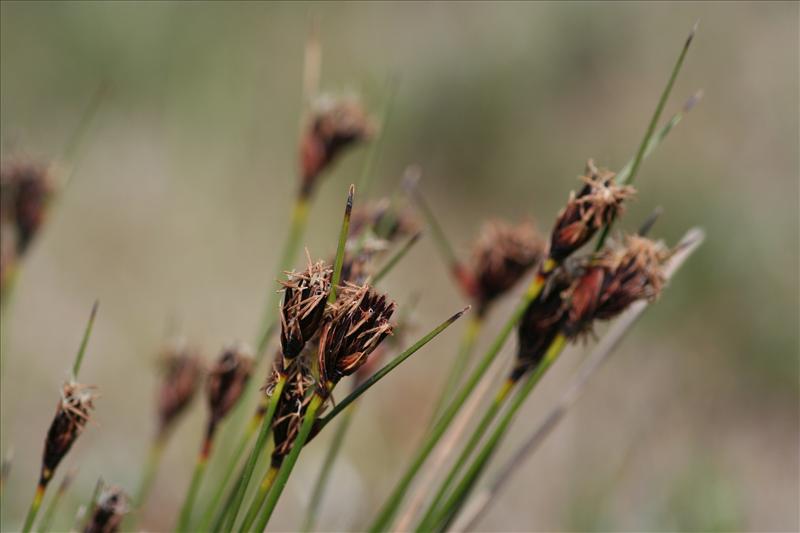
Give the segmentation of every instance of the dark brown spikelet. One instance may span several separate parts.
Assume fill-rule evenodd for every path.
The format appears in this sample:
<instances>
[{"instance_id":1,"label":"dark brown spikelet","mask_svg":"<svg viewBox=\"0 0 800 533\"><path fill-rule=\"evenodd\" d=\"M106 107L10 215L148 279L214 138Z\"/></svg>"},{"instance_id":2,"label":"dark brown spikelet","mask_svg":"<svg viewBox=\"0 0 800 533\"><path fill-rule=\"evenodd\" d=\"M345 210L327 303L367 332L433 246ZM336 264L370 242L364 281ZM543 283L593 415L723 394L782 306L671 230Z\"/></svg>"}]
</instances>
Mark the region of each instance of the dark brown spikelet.
<instances>
[{"instance_id":1,"label":"dark brown spikelet","mask_svg":"<svg viewBox=\"0 0 800 533\"><path fill-rule=\"evenodd\" d=\"M549 256L556 262L560 262L587 243L598 230L621 214L623 207L623 202L634 194L634 189L629 186L619 186L614 183L615 174L606 170L599 171L591 159L587 163L586 174L581 178L585 185L576 195L574 191L570 193L570 197L566 206L559 214L551 236Z\"/></svg>"},{"instance_id":2,"label":"dark brown spikelet","mask_svg":"<svg viewBox=\"0 0 800 533\"><path fill-rule=\"evenodd\" d=\"M209 423L209 434L212 433L217 423L225 417L238 400L244 390L252 371L253 361L251 353L248 348L241 344L236 344L225 348L217 361L211 369L207 378L206 387L210 412Z\"/></svg>"},{"instance_id":3,"label":"dark brown spikelet","mask_svg":"<svg viewBox=\"0 0 800 533\"><path fill-rule=\"evenodd\" d=\"M159 435L163 436L170 429L181 413L183 413L192 400L200 385L203 371L202 359L192 350L181 344L173 343L163 352L163 361L164 373L158 395Z\"/></svg>"},{"instance_id":4,"label":"dark brown spikelet","mask_svg":"<svg viewBox=\"0 0 800 533\"><path fill-rule=\"evenodd\" d=\"M378 293L367 285L360 286L348 283L340 289L337 301L333 304L320 334L318 356L321 389L320 393L327 396L327 390L344 377L354 373L366 362L369 356L392 331L390 319L395 309L395 303L388 300L386 296Z\"/></svg>"},{"instance_id":5,"label":"dark brown spikelet","mask_svg":"<svg viewBox=\"0 0 800 533\"><path fill-rule=\"evenodd\" d=\"M317 331L322 320L331 286L332 268L322 261L312 264L309 258L308 266L304 271L287 273L288 280L281 282L284 288L284 297L280 312L281 322L281 332L280 339L284 357L291 359L295 358Z\"/></svg>"},{"instance_id":6,"label":"dark brown spikelet","mask_svg":"<svg viewBox=\"0 0 800 533\"><path fill-rule=\"evenodd\" d=\"M101 493L83 533L113 533L118 531L125 515L129 510L129 498L125 492L119 488L115 487L106 487Z\"/></svg>"},{"instance_id":7,"label":"dark brown spikelet","mask_svg":"<svg viewBox=\"0 0 800 533\"><path fill-rule=\"evenodd\" d=\"M540 235L530 221L524 221L516 225L496 220L485 224L473 247L472 260L472 287L469 283L463 288L472 293L479 314L483 315L492 302L514 286L530 269L544 258L545 244Z\"/></svg>"},{"instance_id":8,"label":"dark brown spikelet","mask_svg":"<svg viewBox=\"0 0 800 533\"><path fill-rule=\"evenodd\" d=\"M306 197L311 195L318 177L346 148L368 139L373 135L375 127L360 104L352 98L333 98L328 96L320 98L315 105L300 142L300 162L302 178L301 196Z\"/></svg>"},{"instance_id":9,"label":"dark brown spikelet","mask_svg":"<svg viewBox=\"0 0 800 533\"><path fill-rule=\"evenodd\" d=\"M371 229L377 238L392 242L405 237L411 236L420 230L420 225L410 209L393 209L389 200L384 198L376 202L372 202L353 208L350 225L350 238L359 237L365 232Z\"/></svg>"},{"instance_id":10,"label":"dark brown spikelet","mask_svg":"<svg viewBox=\"0 0 800 533\"><path fill-rule=\"evenodd\" d=\"M70 382L63 385L61 398L58 404L55 416L48 431L44 448L39 484L43 487L47 485L59 463L68 452L83 430L90 417L96 395L93 388L85 385Z\"/></svg>"},{"instance_id":11,"label":"dark brown spikelet","mask_svg":"<svg viewBox=\"0 0 800 533\"><path fill-rule=\"evenodd\" d=\"M529 305L519 323L517 332L518 336L518 345L516 362L509 379L516 381L539 364L553 340L560 331L566 319L566 313L563 294L571 285L573 278L566 268L558 268L550 278L540 297L535 300Z\"/></svg>"},{"instance_id":12,"label":"dark brown spikelet","mask_svg":"<svg viewBox=\"0 0 800 533\"><path fill-rule=\"evenodd\" d=\"M641 236L632 235L625 238L624 246L619 246L605 250L586 270L582 276L575 281L569 292L570 306L565 331L570 337L591 331L593 320L609 320L620 314L635 301L644 299L651 301L658 297L665 280L662 268L664 261L668 258L669 252L662 243L653 241Z\"/></svg>"},{"instance_id":13,"label":"dark brown spikelet","mask_svg":"<svg viewBox=\"0 0 800 533\"><path fill-rule=\"evenodd\" d=\"M311 398L314 382L313 376L303 361L297 361L292 364L282 396L277 407L273 424L273 437L274 447L271 458L271 465L279 468L285 456L289 453L302 425L302 421Z\"/></svg>"},{"instance_id":14,"label":"dark brown spikelet","mask_svg":"<svg viewBox=\"0 0 800 533\"><path fill-rule=\"evenodd\" d=\"M31 161L22 160L0 164L0 188L2 192L2 208L4 222L8 221L13 225L15 236L15 250L18 257L22 257L43 224L46 217L48 204L54 192L53 179L48 167Z\"/></svg>"}]
</instances>

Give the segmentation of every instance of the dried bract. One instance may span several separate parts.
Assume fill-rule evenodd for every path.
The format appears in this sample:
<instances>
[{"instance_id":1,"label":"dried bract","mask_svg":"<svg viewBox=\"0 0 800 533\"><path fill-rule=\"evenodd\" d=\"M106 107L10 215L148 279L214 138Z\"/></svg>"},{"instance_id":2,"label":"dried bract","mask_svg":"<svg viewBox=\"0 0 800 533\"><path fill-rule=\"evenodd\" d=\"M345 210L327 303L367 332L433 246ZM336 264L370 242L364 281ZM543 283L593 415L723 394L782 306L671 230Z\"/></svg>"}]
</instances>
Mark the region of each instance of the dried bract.
<instances>
[{"instance_id":1,"label":"dried bract","mask_svg":"<svg viewBox=\"0 0 800 533\"><path fill-rule=\"evenodd\" d=\"M284 357L292 359L300 353L305 345L317 331L322 320L331 286L332 268L321 261L312 264L309 258L309 265L304 271L288 273L288 280L282 282L284 289L284 296L280 314L281 318L281 345Z\"/></svg>"},{"instance_id":2,"label":"dried bract","mask_svg":"<svg viewBox=\"0 0 800 533\"><path fill-rule=\"evenodd\" d=\"M626 238L623 246L617 246L606 250L589 266L584 274L573 285L569 292L570 308L565 330L568 335L573 336L589 331L594 320L610 320L622 312L635 301L643 299L651 301L657 298L664 284L663 263L668 258L669 252L663 244L640 236L633 235Z\"/></svg>"},{"instance_id":3,"label":"dried bract","mask_svg":"<svg viewBox=\"0 0 800 533\"><path fill-rule=\"evenodd\" d=\"M84 533L113 533L118 531L125 515L129 510L129 499L126 493L118 487L108 487L103 490L100 496L84 531Z\"/></svg>"},{"instance_id":4,"label":"dried bract","mask_svg":"<svg viewBox=\"0 0 800 533\"><path fill-rule=\"evenodd\" d=\"M347 283L341 290L320 333L318 360L322 393L327 395L327 389L336 384L340 379L353 373L366 362L369 356L387 336L392 333L392 326L389 321L395 309L395 304L366 285L362 286Z\"/></svg>"},{"instance_id":5,"label":"dried bract","mask_svg":"<svg viewBox=\"0 0 800 533\"><path fill-rule=\"evenodd\" d=\"M318 177L326 168L330 166L337 156L347 148L370 138L376 129L360 104L352 98L334 98L322 97L316 102L308 123L300 141L300 161L302 176L301 196L307 197L311 194Z\"/></svg>"},{"instance_id":6,"label":"dried bract","mask_svg":"<svg viewBox=\"0 0 800 533\"><path fill-rule=\"evenodd\" d=\"M477 305L477 312L482 315L493 301L512 288L525 274L528 270L544 258L544 241L531 222L527 220L515 225L500 221L491 221L485 224L473 247L471 272L474 282L471 288L468 284L466 289L471 289Z\"/></svg>"},{"instance_id":7,"label":"dried bract","mask_svg":"<svg viewBox=\"0 0 800 533\"><path fill-rule=\"evenodd\" d=\"M52 477L57 466L68 452L83 430L90 417L91 411L94 407L93 402L96 398L93 388L85 385L70 382L63 385L61 398L57 407L56 413L47 434L43 455L39 484L44 487Z\"/></svg>"},{"instance_id":8,"label":"dried bract","mask_svg":"<svg viewBox=\"0 0 800 533\"><path fill-rule=\"evenodd\" d=\"M164 435L190 403L199 387L203 370L202 359L191 350L180 344L176 343L167 347L163 355L164 372L158 396L159 435Z\"/></svg>"},{"instance_id":9,"label":"dried bract","mask_svg":"<svg viewBox=\"0 0 800 533\"><path fill-rule=\"evenodd\" d=\"M223 352L209 373L206 386L210 413L209 425L211 432L216 424L225 417L230 410L236 403L244 390L252 371L253 361L251 353L248 348L241 344L236 344L225 348Z\"/></svg>"},{"instance_id":10,"label":"dried bract","mask_svg":"<svg viewBox=\"0 0 800 533\"><path fill-rule=\"evenodd\" d=\"M599 171L591 159L587 163L586 175L581 178L584 182L584 187L576 194L572 192L566 206L559 214L551 236L550 257L557 262L561 262L591 239L595 232L622 213L623 202L634 194L634 189L629 186L619 186L614 183L615 174L606 170Z\"/></svg>"}]
</instances>

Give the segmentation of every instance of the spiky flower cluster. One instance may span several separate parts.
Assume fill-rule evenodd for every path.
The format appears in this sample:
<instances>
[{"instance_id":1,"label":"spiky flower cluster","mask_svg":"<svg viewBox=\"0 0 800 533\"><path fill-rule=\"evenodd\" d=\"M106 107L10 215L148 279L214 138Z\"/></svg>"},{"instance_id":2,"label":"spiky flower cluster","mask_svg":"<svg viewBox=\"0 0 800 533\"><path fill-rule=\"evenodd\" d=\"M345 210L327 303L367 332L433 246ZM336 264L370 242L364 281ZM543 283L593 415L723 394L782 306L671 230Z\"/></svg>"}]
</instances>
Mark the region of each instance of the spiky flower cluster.
<instances>
[{"instance_id":1,"label":"spiky flower cluster","mask_svg":"<svg viewBox=\"0 0 800 533\"><path fill-rule=\"evenodd\" d=\"M567 204L559 214L551 236L549 256L556 262L560 262L587 243L599 229L613 220L622 212L623 202L636 192L629 186L620 186L615 183L615 173L605 170L598 170L591 158L587 163L585 175L581 178L585 186L576 194L572 191Z\"/></svg>"},{"instance_id":2,"label":"spiky flower cluster","mask_svg":"<svg viewBox=\"0 0 800 533\"><path fill-rule=\"evenodd\" d=\"M71 448L83 430L90 417L96 395L92 387L72 382L63 384L61 396L55 415L46 437L39 482L40 486L46 486L58 465Z\"/></svg>"},{"instance_id":3,"label":"spiky flower cluster","mask_svg":"<svg viewBox=\"0 0 800 533\"><path fill-rule=\"evenodd\" d=\"M329 389L344 377L353 373L366 362L369 356L392 331L390 320L396 305L367 285L360 286L348 283L341 288L336 301L332 306L320 333L318 356L318 363L320 378L321 394L326 395Z\"/></svg>"},{"instance_id":4,"label":"spiky flower cluster","mask_svg":"<svg viewBox=\"0 0 800 533\"><path fill-rule=\"evenodd\" d=\"M461 281L468 293L472 295L477 305L477 312L481 315L485 313L489 305L515 285L529 269L541 261L544 256L544 242L532 223L527 220L515 225L498 220L486 222L473 247L471 267L467 276L461 276Z\"/></svg>"},{"instance_id":5,"label":"spiky flower cluster","mask_svg":"<svg viewBox=\"0 0 800 533\"><path fill-rule=\"evenodd\" d=\"M164 350L162 363L164 372L158 395L158 409L159 423L158 434L163 437L179 416L189 405L200 385L203 372L203 365L200 356L180 342L175 342Z\"/></svg>"},{"instance_id":6,"label":"spiky flower cluster","mask_svg":"<svg viewBox=\"0 0 800 533\"><path fill-rule=\"evenodd\" d=\"M309 120L300 142L301 190L301 195L306 197L311 195L319 175L332 164L339 154L349 147L371 138L376 128L361 105L354 98L333 98L329 96L323 96L316 101Z\"/></svg>"},{"instance_id":7,"label":"spiky flower cluster","mask_svg":"<svg viewBox=\"0 0 800 533\"><path fill-rule=\"evenodd\" d=\"M125 515L129 512L129 499L126 493L121 489L117 487L106 487L102 492L93 510L90 518L84 530L84 533L113 533L118 531Z\"/></svg>"},{"instance_id":8,"label":"spiky flower cluster","mask_svg":"<svg viewBox=\"0 0 800 533\"><path fill-rule=\"evenodd\" d=\"M253 360L250 350L242 344L234 344L225 348L219 358L211 369L207 378L206 388L210 413L208 433L213 433L217 423L222 420L236 403L243 392L252 372Z\"/></svg>"},{"instance_id":9,"label":"spiky flower cluster","mask_svg":"<svg viewBox=\"0 0 800 533\"><path fill-rule=\"evenodd\" d=\"M284 357L291 360L298 355L317 331L323 316L331 286L332 268L321 260L313 264L309 258L307 268L301 272L291 272L287 274L288 279L281 282L284 288L284 296L280 314L281 322L281 345Z\"/></svg>"},{"instance_id":10,"label":"spiky flower cluster","mask_svg":"<svg viewBox=\"0 0 800 533\"><path fill-rule=\"evenodd\" d=\"M285 457L290 451L300 429L305 412L311 398L309 391L313 390L314 379L306 364L292 364L273 422L273 437L274 447L271 458L271 465L278 468Z\"/></svg>"}]
</instances>

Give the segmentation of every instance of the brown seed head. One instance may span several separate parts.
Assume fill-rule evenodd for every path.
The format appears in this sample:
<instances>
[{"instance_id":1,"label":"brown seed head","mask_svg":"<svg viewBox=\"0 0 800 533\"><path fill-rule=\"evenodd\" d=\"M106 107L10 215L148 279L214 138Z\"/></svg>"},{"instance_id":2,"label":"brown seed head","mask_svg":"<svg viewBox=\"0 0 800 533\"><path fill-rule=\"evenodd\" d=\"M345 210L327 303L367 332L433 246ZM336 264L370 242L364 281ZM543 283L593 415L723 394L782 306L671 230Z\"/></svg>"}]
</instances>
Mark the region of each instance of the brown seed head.
<instances>
[{"instance_id":1,"label":"brown seed head","mask_svg":"<svg viewBox=\"0 0 800 533\"><path fill-rule=\"evenodd\" d=\"M291 366L289 375L280 400L277 407L273 424L273 435L274 447L272 455L272 466L278 467L282 462L283 458L289 453L302 425L302 420L311 398L309 392L313 390L314 382L313 376L302 360L297 360Z\"/></svg>"},{"instance_id":2,"label":"brown seed head","mask_svg":"<svg viewBox=\"0 0 800 533\"><path fill-rule=\"evenodd\" d=\"M203 371L202 359L194 351L188 348L182 343L174 342L166 348L162 356L162 362L164 373L158 395L159 435L164 435L190 403L199 387Z\"/></svg>"},{"instance_id":3,"label":"brown seed head","mask_svg":"<svg viewBox=\"0 0 800 533\"><path fill-rule=\"evenodd\" d=\"M492 302L514 286L525 274L533 266L543 259L545 246L542 238L530 221L524 221L516 225L497 220L485 224L473 247L472 258L472 278L474 282L471 287L468 283L465 289L475 297L478 314L483 314Z\"/></svg>"},{"instance_id":4,"label":"brown seed head","mask_svg":"<svg viewBox=\"0 0 800 533\"><path fill-rule=\"evenodd\" d=\"M45 485L49 482L57 466L70 449L83 430L90 417L96 395L92 387L70 382L64 384L55 415L47 434L43 455L40 479L40 484Z\"/></svg>"},{"instance_id":5,"label":"brown seed head","mask_svg":"<svg viewBox=\"0 0 800 533\"><path fill-rule=\"evenodd\" d=\"M129 498L123 490L117 487L106 487L101 494L93 510L92 515L83 533L113 533L119 530L121 524L125 514L129 512Z\"/></svg>"},{"instance_id":6,"label":"brown seed head","mask_svg":"<svg viewBox=\"0 0 800 533\"><path fill-rule=\"evenodd\" d=\"M236 344L225 348L217 361L208 374L206 387L210 412L210 426L214 425L224 418L240 397L251 374L253 362L250 350L242 344Z\"/></svg>"},{"instance_id":7,"label":"brown seed head","mask_svg":"<svg viewBox=\"0 0 800 533\"><path fill-rule=\"evenodd\" d=\"M289 359L296 357L317 331L322 320L331 285L332 268L322 261L312 264L309 258L308 266L304 271L287 273L288 280L281 282L284 288L284 297L281 309L281 344L284 356Z\"/></svg>"},{"instance_id":8,"label":"brown seed head","mask_svg":"<svg viewBox=\"0 0 800 533\"><path fill-rule=\"evenodd\" d=\"M366 231L371 229L377 238L392 242L417 233L420 229L420 224L409 208L394 209L388 199L384 198L376 202L372 202L353 208L350 225L350 239L359 237Z\"/></svg>"},{"instance_id":9,"label":"brown seed head","mask_svg":"<svg viewBox=\"0 0 800 533\"><path fill-rule=\"evenodd\" d=\"M584 274L575 282L568 292L570 302L568 319L564 329L568 335L573 336L590 331L593 320L609 320L621 313L635 301L643 299L651 301L658 297L665 280L662 268L664 261L668 258L669 252L662 243L652 241L644 237L633 235L626 237L624 245L605 250L586 270Z\"/></svg>"},{"instance_id":10,"label":"brown seed head","mask_svg":"<svg viewBox=\"0 0 800 533\"><path fill-rule=\"evenodd\" d=\"M392 326L389 320L395 309L395 304L387 299L385 295L379 294L367 285L360 286L347 283L339 291L337 300L331 307L320 334L318 357L321 393L327 394L327 388L336 384L340 379L353 373L366 362L369 356L392 331Z\"/></svg>"},{"instance_id":11,"label":"brown seed head","mask_svg":"<svg viewBox=\"0 0 800 533\"><path fill-rule=\"evenodd\" d=\"M550 257L559 263L590 240L597 230L617 217L623 211L623 202L636 192L629 186L619 186L614 183L614 173L604 170L599 170L590 159L587 163L586 174L581 178L585 186L576 194L572 192L566 206L559 214L551 236Z\"/></svg>"},{"instance_id":12,"label":"brown seed head","mask_svg":"<svg viewBox=\"0 0 800 533\"><path fill-rule=\"evenodd\" d=\"M373 135L375 127L360 104L352 98L336 99L328 96L321 98L316 102L309 121L300 141L300 163L302 175L301 196L310 196L318 177L346 148L368 139Z\"/></svg>"},{"instance_id":13,"label":"brown seed head","mask_svg":"<svg viewBox=\"0 0 800 533\"><path fill-rule=\"evenodd\" d=\"M45 220L47 212L47 207L54 191L54 185L51 173L46 166L30 161L19 160L0 164L0 188L2 192L2 200L3 222L10 222L14 229L15 237L15 249L17 257L22 257Z\"/></svg>"}]
</instances>

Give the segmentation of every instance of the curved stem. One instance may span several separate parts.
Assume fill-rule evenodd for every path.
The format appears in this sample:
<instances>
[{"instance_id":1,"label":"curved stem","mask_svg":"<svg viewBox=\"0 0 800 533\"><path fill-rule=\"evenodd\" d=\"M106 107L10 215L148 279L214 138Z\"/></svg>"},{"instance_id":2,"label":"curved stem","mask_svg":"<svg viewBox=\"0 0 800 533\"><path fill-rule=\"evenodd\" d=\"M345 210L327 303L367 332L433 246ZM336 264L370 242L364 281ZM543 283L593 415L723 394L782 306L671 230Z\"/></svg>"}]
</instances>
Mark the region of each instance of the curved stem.
<instances>
[{"instance_id":1,"label":"curved stem","mask_svg":"<svg viewBox=\"0 0 800 533\"><path fill-rule=\"evenodd\" d=\"M249 531L258 516L258 513L263 506L269 492L274 484L277 475L279 471L279 467L271 465L262 478L262 480L247 512L239 531ZM230 530L232 526L225 529Z\"/></svg>"}]
</instances>

